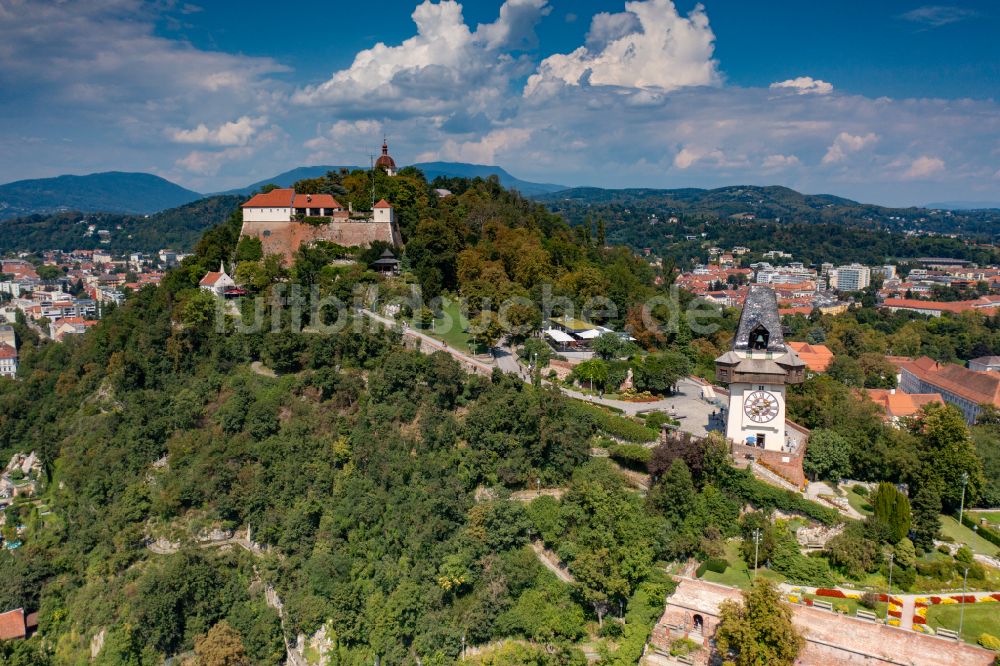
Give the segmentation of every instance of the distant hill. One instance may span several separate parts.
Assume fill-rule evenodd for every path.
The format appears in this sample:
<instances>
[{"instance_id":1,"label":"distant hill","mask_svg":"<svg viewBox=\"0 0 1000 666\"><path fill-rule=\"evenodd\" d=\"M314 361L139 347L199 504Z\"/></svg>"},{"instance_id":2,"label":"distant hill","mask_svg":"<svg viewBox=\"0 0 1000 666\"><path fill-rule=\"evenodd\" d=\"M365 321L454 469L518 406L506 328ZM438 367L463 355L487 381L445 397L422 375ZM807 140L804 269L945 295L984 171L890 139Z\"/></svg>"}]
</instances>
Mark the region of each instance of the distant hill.
<instances>
[{"instance_id":1,"label":"distant hill","mask_svg":"<svg viewBox=\"0 0 1000 666\"><path fill-rule=\"evenodd\" d=\"M486 178L494 174L498 176L501 184L508 189L516 189L523 195L532 196L566 190L566 186L547 183L536 183L522 180L515 177L501 167L463 163L439 162L426 162L412 165L424 173L429 182L439 176L473 178L477 177Z\"/></svg>"},{"instance_id":2,"label":"distant hill","mask_svg":"<svg viewBox=\"0 0 1000 666\"><path fill-rule=\"evenodd\" d=\"M228 195L232 194L246 196L266 185L272 184L282 187L289 187L299 180L315 178L325 175L328 171L337 171L343 168L354 170L363 167L351 166L318 165L316 166L302 166L281 173L275 176L258 181L247 186L218 193Z\"/></svg>"},{"instance_id":3,"label":"distant hill","mask_svg":"<svg viewBox=\"0 0 1000 666\"><path fill-rule=\"evenodd\" d=\"M606 189L591 187L571 188L534 197L576 224L588 217L594 219L603 218L608 225L609 237L621 242L649 244L658 236L670 232L658 224L671 216L706 220L725 220L730 223L779 222L825 223L902 231L920 231L992 239L1000 232L1000 211L981 210L945 211L914 207L894 208L862 203L829 194L809 195L782 186L730 186L713 189L686 188L682 189ZM619 233L610 234L612 227Z\"/></svg>"},{"instance_id":4,"label":"distant hill","mask_svg":"<svg viewBox=\"0 0 1000 666\"><path fill-rule=\"evenodd\" d=\"M50 178L23 180L0 185L0 220L36 213L49 213L61 211L93 211L147 214L179 206L201 198L201 194L184 188L160 177L147 173L105 172L82 176L66 175Z\"/></svg>"},{"instance_id":5,"label":"distant hill","mask_svg":"<svg viewBox=\"0 0 1000 666\"><path fill-rule=\"evenodd\" d=\"M411 165L423 172L429 182L439 176L472 178L480 177L485 179L491 175L497 175L502 185L507 188L516 189L526 196L533 196L567 189L562 185L529 182L516 178L501 167L463 163L439 162L430 162ZM227 191L219 194L234 194L247 195L267 184L273 184L283 187L289 187L299 180L319 177L330 171L336 171L342 168L351 170L369 167L318 165L298 167L269 178L261 180L245 187Z\"/></svg>"},{"instance_id":6,"label":"distant hill","mask_svg":"<svg viewBox=\"0 0 1000 666\"><path fill-rule=\"evenodd\" d=\"M980 202L968 201L953 201L949 202L935 202L926 204L927 208L935 209L956 210L977 210L1000 209L1000 202L978 201Z\"/></svg>"},{"instance_id":7,"label":"distant hill","mask_svg":"<svg viewBox=\"0 0 1000 666\"><path fill-rule=\"evenodd\" d=\"M242 201L242 196L223 195L201 199L147 216L121 213L71 211L29 215L0 222L0 253L14 251L39 251L51 249L71 250L78 249L107 249L113 252L137 251L152 253L164 248L190 252L205 230L225 220ZM89 225L94 225L96 230L110 231L110 243L102 243L96 234L87 234Z\"/></svg>"}]
</instances>

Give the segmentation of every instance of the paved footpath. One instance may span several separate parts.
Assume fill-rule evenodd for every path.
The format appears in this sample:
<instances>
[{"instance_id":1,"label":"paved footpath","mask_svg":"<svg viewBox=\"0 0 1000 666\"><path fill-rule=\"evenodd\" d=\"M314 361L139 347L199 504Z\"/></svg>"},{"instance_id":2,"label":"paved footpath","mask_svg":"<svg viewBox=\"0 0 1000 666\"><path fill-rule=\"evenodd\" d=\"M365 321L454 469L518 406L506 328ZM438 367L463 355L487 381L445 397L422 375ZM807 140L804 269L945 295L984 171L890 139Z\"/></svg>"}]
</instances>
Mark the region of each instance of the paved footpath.
<instances>
[{"instance_id":1,"label":"paved footpath","mask_svg":"<svg viewBox=\"0 0 1000 666\"><path fill-rule=\"evenodd\" d=\"M702 385L689 378L683 378L677 383L678 392L669 398L646 402L635 402L616 400L590 395L564 387L559 387L565 395L576 399L617 409L629 415L650 411L675 412L680 418L680 430L702 438L711 430L721 429L721 423L712 420L711 415L718 409L702 399ZM490 374L495 367L507 373L517 375L528 384L532 379L518 362L510 349L502 347L495 348L495 358L490 362L455 349L424 333L407 327L403 329L403 337L419 341L423 352L445 351L465 366L467 370L485 375ZM363 308L362 314L388 327L395 328L399 326L398 322Z\"/></svg>"}]
</instances>

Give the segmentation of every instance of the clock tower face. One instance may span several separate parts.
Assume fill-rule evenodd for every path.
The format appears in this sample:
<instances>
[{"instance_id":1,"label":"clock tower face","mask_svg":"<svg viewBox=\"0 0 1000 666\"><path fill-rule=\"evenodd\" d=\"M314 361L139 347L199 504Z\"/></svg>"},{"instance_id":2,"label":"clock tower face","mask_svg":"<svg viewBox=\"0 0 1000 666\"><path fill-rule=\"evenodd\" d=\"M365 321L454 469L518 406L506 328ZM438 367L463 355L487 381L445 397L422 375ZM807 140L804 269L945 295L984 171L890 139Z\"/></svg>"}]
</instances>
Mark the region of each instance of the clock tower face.
<instances>
[{"instance_id":1,"label":"clock tower face","mask_svg":"<svg viewBox=\"0 0 1000 666\"><path fill-rule=\"evenodd\" d=\"M771 421L778 415L779 409L778 398L772 393L767 391L757 390L749 394L744 402L744 413L753 421L759 423L765 423Z\"/></svg>"}]
</instances>

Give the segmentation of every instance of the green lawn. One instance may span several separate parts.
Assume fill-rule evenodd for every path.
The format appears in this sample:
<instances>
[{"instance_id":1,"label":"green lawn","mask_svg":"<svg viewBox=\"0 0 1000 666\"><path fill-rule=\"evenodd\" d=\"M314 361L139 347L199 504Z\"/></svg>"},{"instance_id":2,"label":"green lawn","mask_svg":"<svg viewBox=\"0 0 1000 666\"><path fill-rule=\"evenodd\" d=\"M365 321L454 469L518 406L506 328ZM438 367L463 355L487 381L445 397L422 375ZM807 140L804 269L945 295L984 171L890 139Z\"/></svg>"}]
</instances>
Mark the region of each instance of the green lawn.
<instances>
[{"instance_id":1,"label":"green lawn","mask_svg":"<svg viewBox=\"0 0 1000 666\"><path fill-rule=\"evenodd\" d=\"M749 588L753 578L752 571L742 559L739 550L739 541L727 541L725 552L725 558L731 565L721 574L707 570L701 579L711 582L745 589ZM757 572L759 576L765 577L776 583L785 582L785 576L760 566Z\"/></svg>"},{"instance_id":2,"label":"green lawn","mask_svg":"<svg viewBox=\"0 0 1000 666\"><path fill-rule=\"evenodd\" d=\"M869 498L859 495L854 492L854 486L851 487L846 494L850 506L863 515L867 516L872 514L872 510L869 502Z\"/></svg>"},{"instance_id":3,"label":"green lawn","mask_svg":"<svg viewBox=\"0 0 1000 666\"><path fill-rule=\"evenodd\" d=\"M956 518L951 516L941 516L942 534L952 538L956 543L968 545L975 553L990 555L995 555L1000 552L1000 548L987 541L968 528L959 524Z\"/></svg>"},{"instance_id":4,"label":"green lawn","mask_svg":"<svg viewBox=\"0 0 1000 666\"><path fill-rule=\"evenodd\" d=\"M934 628L942 627L954 631L958 631L961 607L965 606L962 634L963 639L974 644L982 633L988 633L994 636L1000 636L1000 604L982 603L980 604L960 604L934 605L929 607L927 613L927 623Z\"/></svg>"},{"instance_id":5,"label":"green lawn","mask_svg":"<svg viewBox=\"0 0 1000 666\"><path fill-rule=\"evenodd\" d=\"M446 343L451 347L467 353L477 351L470 349L467 319L461 314L458 302L451 299L443 299L441 315L435 319L431 329L421 329L415 319L410 321L411 327Z\"/></svg>"},{"instance_id":6,"label":"green lawn","mask_svg":"<svg viewBox=\"0 0 1000 666\"><path fill-rule=\"evenodd\" d=\"M978 520L984 518L989 522L995 524L1000 524L1000 511L996 510L985 510L983 511L967 511L966 514L978 522Z\"/></svg>"}]
</instances>

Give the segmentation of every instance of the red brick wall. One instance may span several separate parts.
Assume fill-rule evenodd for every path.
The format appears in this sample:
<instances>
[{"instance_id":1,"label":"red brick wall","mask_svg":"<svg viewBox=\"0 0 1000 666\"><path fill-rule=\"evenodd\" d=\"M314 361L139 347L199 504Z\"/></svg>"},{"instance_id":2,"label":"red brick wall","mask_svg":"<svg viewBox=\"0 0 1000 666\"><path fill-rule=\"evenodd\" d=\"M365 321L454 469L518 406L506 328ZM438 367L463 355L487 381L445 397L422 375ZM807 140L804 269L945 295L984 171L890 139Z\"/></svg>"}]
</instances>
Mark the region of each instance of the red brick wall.
<instances>
[{"instance_id":1,"label":"red brick wall","mask_svg":"<svg viewBox=\"0 0 1000 666\"><path fill-rule=\"evenodd\" d=\"M403 245L396 223L353 221L345 221L318 225L296 222L248 222L244 223L241 235L257 237L261 239L264 254L280 254L289 265L292 261L294 253L301 245L321 240L336 243L346 247L369 246L377 240L397 246ZM266 237L264 231L270 232Z\"/></svg>"}]
</instances>

